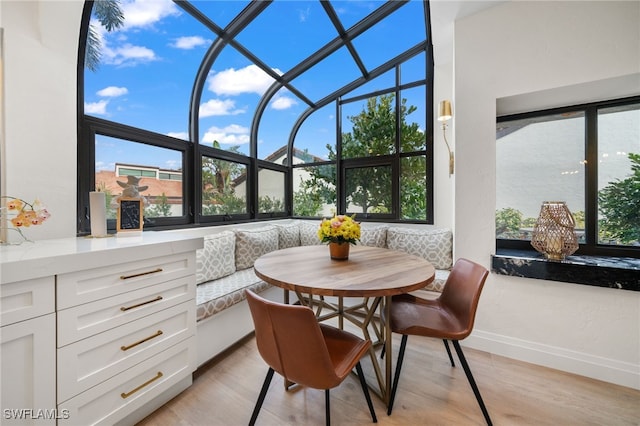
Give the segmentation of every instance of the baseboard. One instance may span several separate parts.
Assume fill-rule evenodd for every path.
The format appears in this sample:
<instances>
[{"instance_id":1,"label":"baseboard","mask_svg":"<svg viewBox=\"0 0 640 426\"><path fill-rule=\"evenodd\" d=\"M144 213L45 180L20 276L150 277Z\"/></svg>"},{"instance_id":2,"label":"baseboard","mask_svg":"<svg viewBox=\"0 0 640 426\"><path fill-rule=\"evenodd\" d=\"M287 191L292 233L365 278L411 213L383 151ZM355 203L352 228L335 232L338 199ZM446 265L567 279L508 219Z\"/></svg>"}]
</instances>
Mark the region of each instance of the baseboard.
<instances>
[{"instance_id":1,"label":"baseboard","mask_svg":"<svg viewBox=\"0 0 640 426\"><path fill-rule=\"evenodd\" d=\"M502 356L571 373L631 388L640 390L640 366L634 364L565 349L487 332L475 329L469 337L462 342L465 346Z\"/></svg>"}]
</instances>

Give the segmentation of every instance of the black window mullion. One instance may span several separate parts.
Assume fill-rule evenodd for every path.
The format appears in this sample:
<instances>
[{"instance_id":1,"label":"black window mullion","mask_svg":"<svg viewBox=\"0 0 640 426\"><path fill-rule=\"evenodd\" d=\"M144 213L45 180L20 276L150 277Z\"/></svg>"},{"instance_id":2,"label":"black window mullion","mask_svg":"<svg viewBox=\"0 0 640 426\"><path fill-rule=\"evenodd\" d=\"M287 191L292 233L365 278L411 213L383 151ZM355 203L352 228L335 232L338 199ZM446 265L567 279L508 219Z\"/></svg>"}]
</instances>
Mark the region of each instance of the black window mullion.
<instances>
[{"instance_id":1,"label":"black window mullion","mask_svg":"<svg viewBox=\"0 0 640 426\"><path fill-rule=\"evenodd\" d=\"M597 220L598 216L597 212L598 174L598 156L597 133L597 109L594 107L588 107L585 112L585 152L586 156L585 177L585 232L586 246L582 251L589 252L593 252L592 247L598 242L597 231Z\"/></svg>"}]
</instances>

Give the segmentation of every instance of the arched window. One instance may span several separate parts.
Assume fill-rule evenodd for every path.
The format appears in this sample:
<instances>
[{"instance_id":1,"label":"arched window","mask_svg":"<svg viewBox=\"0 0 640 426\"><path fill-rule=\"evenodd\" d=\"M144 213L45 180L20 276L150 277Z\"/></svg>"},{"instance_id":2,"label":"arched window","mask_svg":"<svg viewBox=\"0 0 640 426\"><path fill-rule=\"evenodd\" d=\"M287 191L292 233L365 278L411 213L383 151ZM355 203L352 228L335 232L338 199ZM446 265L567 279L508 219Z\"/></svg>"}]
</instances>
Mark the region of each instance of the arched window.
<instances>
[{"instance_id":1,"label":"arched window","mask_svg":"<svg viewBox=\"0 0 640 426\"><path fill-rule=\"evenodd\" d=\"M429 3L421 0L372 3L332 1L287 1L237 2L102 0L85 2L79 57L78 221L80 234L88 232L88 192L95 190L106 191L108 200L119 195L127 175L139 176L149 205L145 210L145 228L166 228L287 217L319 217L337 213L355 213L362 219L433 223L432 120L433 61L429 25Z\"/></svg>"}]
</instances>

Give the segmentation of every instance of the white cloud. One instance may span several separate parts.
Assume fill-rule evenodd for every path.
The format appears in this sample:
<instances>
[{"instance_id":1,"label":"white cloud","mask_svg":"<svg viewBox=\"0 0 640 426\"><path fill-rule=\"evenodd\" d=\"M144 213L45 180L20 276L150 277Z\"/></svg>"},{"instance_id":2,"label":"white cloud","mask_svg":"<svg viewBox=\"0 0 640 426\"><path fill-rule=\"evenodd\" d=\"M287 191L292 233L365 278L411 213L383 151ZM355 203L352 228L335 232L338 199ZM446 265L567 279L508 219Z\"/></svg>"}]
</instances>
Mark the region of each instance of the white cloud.
<instances>
[{"instance_id":1,"label":"white cloud","mask_svg":"<svg viewBox=\"0 0 640 426\"><path fill-rule=\"evenodd\" d=\"M172 160L167 160L165 163L165 169L172 170L178 170L182 168L182 164L180 161Z\"/></svg>"},{"instance_id":2,"label":"white cloud","mask_svg":"<svg viewBox=\"0 0 640 426\"><path fill-rule=\"evenodd\" d=\"M299 22L306 22L306 21L310 14L310 8L308 7L305 9L297 9L298 12Z\"/></svg>"},{"instance_id":3,"label":"white cloud","mask_svg":"<svg viewBox=\"0 0 640 426\"><path fill-rule=\"evenodd\" d=\"M292 106L297 104L297 103L294 98L284 96L280 96L272 101L271 104L271 108L275 109L276 110L282 110L290 108Z\"/></svg>"},{"instance_id":4,"label":"white cloud","mask_svg":"<svg viewBox=\"0 0 640 426\"><path fill-rule=\"evenodd\" d=\"M135 46L128 43L114 49L103 47L103 61L107 64L128 66L143 62L150 62L157 59L153 50L150 49L143 46Z\"/></svg>"},{"instance_id":5,"label":"white cloud","mask_svg":"<svg viewBox=\"0 0 640 426\"><path fill-rule=\"evenodd\" d=\"M275 80L255 65L250 65L246 67L238 70L231 68L212 74L209 78L209 84L207 88L218 95L237 95L245 93L255 93L261 96L266 90ZM280 75L283 73L277 69L273 70Z\"/></svg>"},{"instance_id":6,"label":"white cloud","mask_svg":"<svg viewBox=\"0 0 640 426\"><path fill-rule=\"evenodd\" d=\"M246 111L243 109L235 109L235 101L229 99L225 100L216 99L212 99L200 105L199 109L199 113L200 117L218 116L229 115L235 115L240 114Z\"/></svg>"},{"instance_id":7,"label":"white cloud","mask_svg":"<svg viewBox=\"0 0 640 426\"><path fill-rule=\"evenodd\" d=\"M170 46L180 49L184 49L187 50L192 49L195 47L202 46L209 43L209 41L199 36L187 36L181 37L176 39L174 43Z\"/></svg>"},{"instance_id":8,"label":"white cloud","mask_svg":"<svg viewBox=\"0 0 640 426\"><path fill-rule=\"evenodd\" d=\"M106 109L107 104L108 106L109 101L107 100L103 100L93 103L84 103L84 109L86 114L106 115L107 114Z\"/></svg>"},{"instance_id":9,"label":"white cloud","mask_svg":"<svg viewBox=\"0 0 640 426\"><path fill-rule=\"evenodd\" d=\"M122 7L124 18L124 30L135 28L148 27L152 26L159 21L168 16L177 16L182 13L173 2L169 0L134 0L123 2Z\"/></svg>"},{"instance_id":10,"label":"white cloud","mask_svg":"<svg viewBox=\"0 0 640 426\"><path fill-rule=\"evenodd\" d=\"M213 141L217 141L221 144L240 145L249 143L249 128L235 124L221 128L214 126L208 129L203 138L202 142L207 143L213 143Z\"/></svg>"},{"instance_id":11,"label":"white cloud","mask_svg":"<svg viewBox=\"0 0 640 426\"><path fill-rule=\"evenodd\" d=\"M167 133L167 137L168 136L188 141L189 139L189 137L188 132L171 132Z\"/></svg>"},{"instance_id":12,"label":"white cloud","mask_svg":"<svg viewBox=\"0 0 640 426\"><path fill-rule=\"evenodd\" d=\"M97 92L97 95L104 97L116 97L124 95L128 93L128 89L124 87L109 86Z\"/></svg>"}]
</instances>

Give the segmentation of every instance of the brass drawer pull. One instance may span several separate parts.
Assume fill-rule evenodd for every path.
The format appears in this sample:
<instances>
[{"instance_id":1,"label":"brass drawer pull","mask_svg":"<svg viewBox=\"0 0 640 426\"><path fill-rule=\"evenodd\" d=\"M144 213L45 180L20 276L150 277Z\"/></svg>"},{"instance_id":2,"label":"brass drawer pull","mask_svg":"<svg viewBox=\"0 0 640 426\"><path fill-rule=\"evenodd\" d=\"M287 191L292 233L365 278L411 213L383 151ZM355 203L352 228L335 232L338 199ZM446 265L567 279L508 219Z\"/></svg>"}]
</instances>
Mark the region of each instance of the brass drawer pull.
<instances>
[{"instance_id":1,"label":"brass drawer pull","mask_svg":"<svg viewBox=\"0 0 640 426\"><path fill-rule=\"evenodd\" d=\"M163 376L163 372L158 372L155 377L152 378L146 382L140 385L134 389L129 392L125 392L121 393L121 396L124 400L141 389L145 387Z\"/></svg>"},{"instance_id":2,"label":"brass drawer pull","mask_svg":"<svg viewBox=\"0 0 640 426\"><path fill-rule=\"evenodd\" d=\"M148 301L142 302L138 304L126 307L124 307L124 306L119 309L122 311L126 311L135 308L158 301L162 300L164 298L161 296L157 296L156 298Z\"/></svg>"},{"instance_id":3,"label":"brass drawer pull","mask_svg":"<svg viewBox=\"0 0 640 426\"><path fill-rule=\"evenodd\" d=\"M157 268L157 269L150 271L140 273L129 275L123 275L119 277L121 278L119 279L124 280L141 276L162 272L164 270L161 268Z\"/></svg>"},{"instance_id":4,"label":"brass drawer pull","mask_svg":"<svg viewBox=\"0 0 640 426\"><path fill-rule=\"evenodd\" d=\"M121 346L121 351L126 351L134 347L152 339L159 336L163 334L164 333L160 330L159 329L156 333L139 341L129 345L124 346L126 345Z\"/></svg>"}]
</instances>

